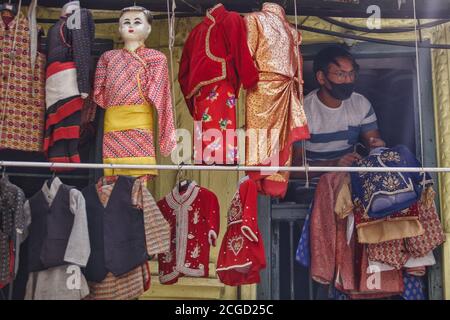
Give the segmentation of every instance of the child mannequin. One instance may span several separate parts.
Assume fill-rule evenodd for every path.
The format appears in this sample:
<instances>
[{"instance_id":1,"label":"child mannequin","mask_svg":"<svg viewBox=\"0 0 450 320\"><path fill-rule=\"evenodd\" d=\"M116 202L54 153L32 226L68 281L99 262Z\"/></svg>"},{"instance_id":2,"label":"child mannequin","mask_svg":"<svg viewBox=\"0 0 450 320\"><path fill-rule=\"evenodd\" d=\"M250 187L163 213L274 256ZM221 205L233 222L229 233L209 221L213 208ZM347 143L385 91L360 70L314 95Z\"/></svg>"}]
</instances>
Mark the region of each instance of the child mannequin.
<instances>
[{"instance_id":1,"label":"child mannequin","mask_svg":"<svg viewBox=\"0 0 450 320\"><path fill-rule=\"evenodd\" d=\"M162 155L167 157L175 147L175 131L168 73L167 59L163 53L145 47L145 42L151 32L152 15L149 10L135 6L123 9L119 22L119 32L125 44L123 49L109 51L103 54L99 61L95 79L94 100L101 107L106 109L104 127L103 152L103 162L110 164L156 164L156 155L153 141L154 123L153 109L156 109L158 117L159 143ZM104 176L119 175L144 176L157 174L156 170L115 170L105 169Z\"/></svg>"}]
</instances>

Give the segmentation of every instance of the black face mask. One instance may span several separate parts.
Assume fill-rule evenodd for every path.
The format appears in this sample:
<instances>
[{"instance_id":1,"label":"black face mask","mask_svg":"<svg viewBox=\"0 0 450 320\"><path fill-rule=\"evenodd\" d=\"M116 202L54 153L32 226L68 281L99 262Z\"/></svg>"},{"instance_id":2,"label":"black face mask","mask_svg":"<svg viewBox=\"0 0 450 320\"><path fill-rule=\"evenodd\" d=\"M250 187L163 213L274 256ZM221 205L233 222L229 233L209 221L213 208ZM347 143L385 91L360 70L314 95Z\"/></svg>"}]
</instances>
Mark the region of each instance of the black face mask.
<instances>
[{"instance_id":1,"label":"black face mask","mask_svg":"<svg viewBox=\"0 0 450 320\"><path fill-rule=\"evenodd\" d=\"M327 88L328 91L332 97L338 100L346 100L351 97L351 96L355 89L355 84L353 83L346 83L338 84L328 79L327 79L331 86L331 90Z\"/></svg>"}]
</instances>

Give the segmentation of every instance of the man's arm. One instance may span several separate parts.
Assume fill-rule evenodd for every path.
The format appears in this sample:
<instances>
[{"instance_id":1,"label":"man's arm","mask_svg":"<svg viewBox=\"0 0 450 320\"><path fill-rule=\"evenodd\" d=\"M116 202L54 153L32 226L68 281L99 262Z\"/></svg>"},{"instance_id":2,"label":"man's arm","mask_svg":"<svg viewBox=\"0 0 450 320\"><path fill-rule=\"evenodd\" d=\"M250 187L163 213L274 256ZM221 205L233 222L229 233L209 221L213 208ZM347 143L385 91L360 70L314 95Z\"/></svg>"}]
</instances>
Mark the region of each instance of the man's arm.
<instances>
[{"instance_id":1,"label":"man's arm","mask_svg":"<svg viewBox=\"0 0 450 320\"><path fill-rule=\"evenodd\" d=\"M309 161L307 166L339 166L344 167L351 166L354 161L361 159L360 155L356 153L348 153L339 159L329 160L325 160ZM293 166L303 166L303 152L301 147L294 147L293 152ZM306 178L305 172L291 172L291 178L295 178L300 179ZM310 172L308 175L310 178L320 176L324 172Z\"/></svg>"}]
</instances>

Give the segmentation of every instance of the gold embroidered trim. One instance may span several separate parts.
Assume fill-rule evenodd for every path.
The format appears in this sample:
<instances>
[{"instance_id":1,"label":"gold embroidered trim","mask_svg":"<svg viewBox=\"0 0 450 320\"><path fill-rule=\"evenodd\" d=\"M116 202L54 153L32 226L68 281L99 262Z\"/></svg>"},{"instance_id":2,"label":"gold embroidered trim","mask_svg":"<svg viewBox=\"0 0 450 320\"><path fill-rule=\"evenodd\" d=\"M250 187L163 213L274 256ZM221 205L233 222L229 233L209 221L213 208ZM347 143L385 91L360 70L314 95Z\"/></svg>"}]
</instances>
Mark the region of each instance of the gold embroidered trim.
<instances>
[{"instance_id":1,"label":"gold embroidered trim","mask_svg":"<svg viewBox=\"0 0 450 320\"><path fill-rule=\"evenodd\" d=\"M276 182L286 182L286 180L280 173L276 173L266 178L268 180Z\"/></svg>"},{"instance_id":2,"label":"gold embroidered trim","mask_svg":"<svg viewBox=\"0 0 450 320\"><path fill-rule=\"evenodd\" d=\"M208 29L206 37L206 55L213 61L221 63L222 67L222 75L218 77L205 81L203 81L197 84L193 90L185 97L189 99L203 86L205 86L221 80L224 80L226 77L226 60L223 58L217 57L213 55L210 49L210 35L212 28L216 25L216 21L209 11L207 11L206 15L213 23ZM219 5L212 9L211 12L219 6Z\"/></svg>"},{"instance_id":3,"label":"gold embroidered trim","mask_svg":"<svg viewBox=\"0 0 450 320\"><path fill-rule=\"evenodd\" d=\"M217 4L212 8L208 10L207 9L207 13L211 14L213 12L220 7L224 6L222 5L224 4L219 3Z\"/></svg>"},{"instance_id":4,"label":"gold embroidered trim","mask_svg":"<svg viewBox=\"0 0 450 320\"><path fill-rule=\"evenodd\" d=\"M247 262L247 263L239 265L233 265L228 267L218 268L217 267L216 271L225 271L233 269L242 268L248 267L252 265L253 262Z\"/></svg>"}]
</instances>

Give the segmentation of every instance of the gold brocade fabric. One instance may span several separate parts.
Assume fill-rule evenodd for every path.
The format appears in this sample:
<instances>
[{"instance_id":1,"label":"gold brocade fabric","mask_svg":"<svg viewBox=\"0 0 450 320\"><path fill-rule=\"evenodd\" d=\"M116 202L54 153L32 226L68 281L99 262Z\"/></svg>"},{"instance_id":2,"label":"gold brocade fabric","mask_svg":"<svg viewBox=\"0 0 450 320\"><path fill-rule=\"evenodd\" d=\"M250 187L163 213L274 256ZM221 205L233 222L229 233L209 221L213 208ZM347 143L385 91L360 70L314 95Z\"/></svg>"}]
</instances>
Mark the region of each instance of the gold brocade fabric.
<instances>
[{"instance_id":1,"label":"gold brocade fabric","mask_svg":"<svg viewBox=\"0 0 450 320\"><path fill-rule=\"evenodd\" d=\"M306 117L303 108L303 94L302 61L299 46L301 42L301 34L288 23L283 7L273 3L265 3L261 12L251 13L245 17L248 34L248 45L252 56L259 72L259 81L255 87L247 91L246 104L246 127L247 131L246 146L246 165L290 166L292 162L292 143L310 138ZM289 175L288 171L271 174L248 173L251 179L258 180L258 192L274 197L285 197Z\"/></svg>"},{"instance_id":2,"label":"gold brocade fabric","mask_svg":"<svg viewBox=\"0 0 450 320\"><path fill-rule=\"evenodd\" d=\"M338 193L335 203L335 213L339 219L344 219L350 215L353 211L354 206L353 203L351 193L351 184L350 177L347 173L343 178L344 180L341 189Z\"/></svg>"},{"instance_id":3,"label":"gold brocade fabric","mask_svg":"<svg viewBox=\"0 0 450 320\"><path fill-rule=\"evenodd\" d=\"M298 47L301 42L301 34L291 27L286 18L283 8L276 4L265 3L261 12L249 14L245 18L248 30L248 46L260 73L260 80L256 86L247 92L246 107L246 129L268 129L266 137L248 138L246 146L246 165L257 165L288 148L293 142L309 138L309 132L307 128L307 122L302 102L303 88L301 57ZM279 147L270 142L276 136L279 140ZM285 156L284 159L280 158L280 165L284 165L289 156ZM297 75L300 63L300 77Z\"/></svg>"}]
</instances>

